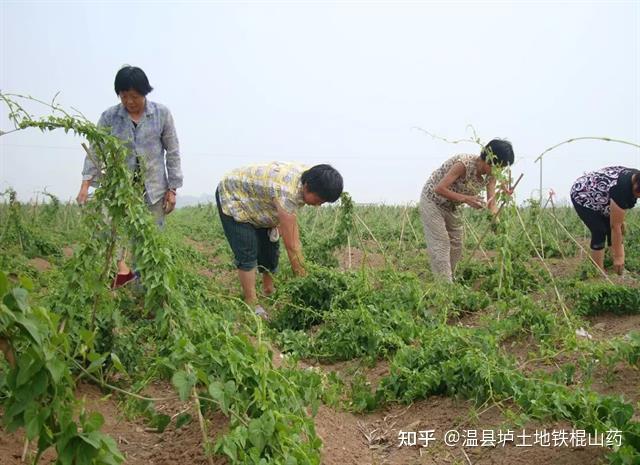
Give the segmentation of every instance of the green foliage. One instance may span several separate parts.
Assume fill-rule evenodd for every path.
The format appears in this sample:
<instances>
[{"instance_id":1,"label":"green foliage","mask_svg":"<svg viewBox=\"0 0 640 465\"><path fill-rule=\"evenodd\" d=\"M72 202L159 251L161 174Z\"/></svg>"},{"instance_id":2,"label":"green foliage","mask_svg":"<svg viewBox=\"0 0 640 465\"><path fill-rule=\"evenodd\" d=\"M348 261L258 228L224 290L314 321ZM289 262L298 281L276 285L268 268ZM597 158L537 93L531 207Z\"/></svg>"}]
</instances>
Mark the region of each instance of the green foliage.
<instances>
[{"instance_id":1,"label":"green foliage","mask_svg":"<svg viewBox=\"0 0 640 465\"><path fill-rule=\"evenodd\" d=\"M570 296L574 302L573 308L576 313L580 315L594 315L603 313L624 314L635 314L640 313L640 291L639 289L605 283L576 283L570 292Z\"/></svg>"},{"instance_id":2,"label":"green foliage","mask_svg":"<svg viewBox=\"0 0 640 465\"><path fill-rule=\"evenodd\" d=\"M343 274L326 269L311 267L307 276L296 280L278 289L276 298L286 302L276 315L272 323L273 327L280 330L287 329L299 330L306 329L323 321L326 313L330 311L336 300L347 290L348 284L352 279Z\"/></svg>"},{"instance_id":3,"label":"green foliage","mask_svg":"<svg viewBox=\"0 0 640 465\"><path fill-rule=\"evenodd\" d=\"M208 311L195 309L188 312L186 321L192 322L184 326L168 356L159 363L174 372L172 380L183 400L190 396L194 388L206 392L202 401L205 406L210 402L230 418L230 432L218 440L214 451L225 454L234 463L259 464L271 459L274 463L286 463L287 457L294 457L301 463L320 464L319 450L320 442L306 408L316 410L320 401L322 384L320 376L302 375L291 369L274 369L272 362L272 353L262 341L259 329L257 341L252 342L245 336L234 335L232 325L221 317Z\"/></svg>"},{"instance_id":4,"label":"green foliage","mask_svg":"<svg viewBox=\"0 0 640 465\"><path fill-rule=\"evenodd\" d=\"M353 216L354 205L350 195L346 192L342 192L340 199L341 201L339 210L336 208L337 220L333 235L319 240L315 237L311 238L303 234L302 237L306 258L310 261L325 266L331 266L335 267L338 263L334 255L335 251L340 247L347 246L348 236L353 227Z\"/></svg>"},{"instance_id":5,"label":"green foliage","mask_svg":"<svg viewBox=\"0 0 640 465\"><path fill-rule=\"evenodd\" d=\"M498 401L510 398L531 418L538 419L566 420L590 432L616 429L622 432L625 446L623 452L614 454L612 460L618 460L623 456L637 459L640 455L640 423L632 420L633 408L618 397L602 396L584 388L570 389L554 381L543 378L528 378L513 366L510 360L500 353L495 338L487 332L441 326L424 332L418 346L408 346L400 350L393 359L389 375L382 380L375 394L376 403L371 403L369 397L361 392L357 394L358 405L368 408L379 407L385 402L399 401L408 403L435 394L459 395L483 403L488 400Z\"/></svg>"},{"instance_id":6,"label":"green foliage","mask_svg":"<svg viewBox=\"0 0 640 465\"><path fill-rule=\"evenodd\" d=\"M494 322L491 326L503 339L520 334L530 334L540 341L551 341L553 336L557 334L562 328L561 322L558 320L557 311L548 310L535 303L530 297L524 295L520 295L509 301L497 303L498 309L503 318Z\"/></svg>"},{"instance_id":7,"label":"green foliage","mask_svg":"<svg viewBox=\"0 0 640 465\"><path fill-rule=\"evenodd\" d=\"M34 228L25 221L25 207L18 202L16 193L13 189L9 189L2 195L7 194L9 198L8 217L0 236L0 241L14 242L18 244L22 253L29 257L42 256L61 256L61 252L60 248L38 230Z\"/></svg>"},{"instance_id":8,"label":"green foliage","mask_svg":"<svg viewBox=\"0 0 640 465\"><path fill-rule=\"evenodd\" d=\"M67 336L56 328L59 321L56 315L43 308L32 308L29 303L27 290L20 287L12 287L3 271L0 275L0 338L6 345L8 352L16 359L0 382L0 389L3 393L2 402L4 412L3 422L9 432L21 427L25 428L27 439L38 441L37 458L50 447L55 447L58 457L56 464L79 464L112 465L120 463L124 460L112 439L99 432L104 420L100 414L81 411L78 421L74 420L74 385L68 365L69 351L69 341Z\"/></svg>"}]
</instances>

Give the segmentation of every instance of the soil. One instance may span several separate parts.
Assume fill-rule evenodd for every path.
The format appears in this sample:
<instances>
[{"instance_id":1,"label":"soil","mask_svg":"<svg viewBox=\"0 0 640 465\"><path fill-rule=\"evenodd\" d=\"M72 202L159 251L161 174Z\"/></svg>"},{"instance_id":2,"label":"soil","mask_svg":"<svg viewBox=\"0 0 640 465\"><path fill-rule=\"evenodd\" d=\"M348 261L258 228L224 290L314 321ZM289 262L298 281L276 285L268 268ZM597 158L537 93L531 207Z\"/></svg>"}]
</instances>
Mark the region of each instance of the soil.
<instances>
[{"instance_id":1,"label":"soil","mask_svg":"<svg viewBox=\"0 0 640 465\"><path fill-rule=\"evenodd\" d=\"M633 331L640 331L640 315L626 315L603 314L585 318L590 322L591 326L588 330L595 340L605 340L617 336L623 336Z\"/></svg>"},{"instance_id":2,"label":"soil","mask_svg":"<svg viewBox=\"0 0 640 465\"><path fill-rule=\"evenodd\" d=\"M365 251L352 247L340 250L337 255L340 269L345 270L357 270L363 267L366 267L370 269L383 269L386 265L385 257L382 254L373 252Z\"/></svg>"},{"instance_id":3,"label":"soil","mask_svg":"<svg viewBox=\"0 0 640 465\"><path fill-rule=\"evenodd\" d=\"M322 465L350 465L465 464L520 464L545 463L572 465L599 464L606 450L598 447L577 448L563 447L516 447L521 429L507 427L504 423L504 416L497 407L482 409L475 417L469 413L476 411L471 402L435 396L408 406L396 405L368 414L353 414L321 406L315 419L317 432L323 441ZM209 464L203 452L201 431L196 420L178 430L172 424L162 433L149 432L142 421L124 419L116 402L110 397L105 397L95 386L81 385L78 390L79 397L85 396L88 409L99 411L105 418L104 432L114 438L126 459L124 464L139 465ZM504 447L474 447L446 446L443 441L443 434L451 429L463 433L470 430L482 437L482 430L505 431L512 429L515 442ZM10 435L0 429L0 465L22 465L20 459L24 442L22 432ZM427 447L400 445L400 432L417 432L433 429L436 440ZM228 421L218 413L207 417L209 437L213 440L224 431ZM187 403L174 401L156 406L158 410L173 416L189 407ZM529 424L524 426L526 434L533 434L536 429L556 430L572 430L569 425L543 425ZM146 394L161 396L173 395L171 386L161 385ZM48 464L55 462L55 454L50 450L39 463ZM220 465L227 464L225 457L213 457L213 464Z\"/></svg>"},{"instance_id":4,"label":"soil","mask_svg":"<svg viewBox=\"0 0 640 465\"><path fill-rule=\"evenodd\" d=\"M45 272L51 269L52 267L51 263L48 261L44 259L39 257L36 257L29 260L28 259L28 264L35 268L38 272Z\"/></svg>"},{"instance_id":5,"label":"soil","mask_svg":"<svg viewBox=\"0 0 640 465\"><path fill-rule=\"evenodd\" d=\"M376 389L381 379L389 374L389 361L385 360L380 360L372 367L368 366L363 360L356 359L347 361L332 363L322 363L318 365L324 372L328 373L335 372L343 382L347 385L358 375L364 376L372 389Z\"/></svg>"},{"instance_id":6,"label":"soil","mask_svg":"<svg viewBox=\"0 0 640 465\"><path fill-rule=\"evenodd\" d=\"M209 246L205 243L197 241L189 237L185 237L184 240L186 244L192 247L197 251L205 255L210 255L211 253L211 247Z\"/></svg>"},{"instance_id":7,"label":"soil","mask_svg":"<svg viewBox=\"0 0 640 465\"><path fill-rule=\"evenodd\" d=\"M567 447L515 447L523 441L517 439L517 434L522 434L522 429L513 429L515 442L503 447L473 447L445 446L443 439L444 433L453 429L461 434L469 430L474 431L481 439L483 430L506 431L511 428L503 425L504 417L498 408L489 408L482 411L474 418L469 415L475 410L471 402L435 396L407 406L394 406L367 415L355 415L322 407L316 418L317 429L324 442L322 464L327 465L358 465L363 464L384 465L435 464L521 464L545 463L574 465L598 464L606 452L604 448L592 447L578 449ZM400 446L400 432L416 432L433 430L436 441L424 448L420 442L415 446ZM526 434L534 434L536 430L572 430L568 424L545 425L527 424L524 429Z\"/></svg>"},{"instance_id":8,"label":"soil","mask_svg":"<svg viewBox=\"0 0 640 465\"><path fill-rule=\"evenodd\" d=\"M129 420L124 417L117 401L111 396L106 396L95 386L87 384L80 384L77 390L77 397L85 399L87 410L100 412L106 421L101 431L115 439L121 453L125 456L125 465L169 465L180 464L209 465L202 446L202 434L192 405L187 402L181 402L177 399L156 404L156 411L172 416L185 411L192 413L194 417L191 422L179 429L175 430L175 421L171 423L163 433L157 433L149 430L142 419ZM0 428L0 465L23 465L21 458L24 445L24 433L21 429L15 434L9 434ZM228 420L219 412L208 416L207 420L208 436L212 441L227 428ZM175 396L175 391L168 383L161 383L150 387L145 391L145 395L161 398ZM45 464L55 463L56 453L50 449L38 463ZM228 463L225 457L214 457L213 464L223 465ZM32 446L29 450L32 454L35 450Z\"/></svg>"}]
</instances>

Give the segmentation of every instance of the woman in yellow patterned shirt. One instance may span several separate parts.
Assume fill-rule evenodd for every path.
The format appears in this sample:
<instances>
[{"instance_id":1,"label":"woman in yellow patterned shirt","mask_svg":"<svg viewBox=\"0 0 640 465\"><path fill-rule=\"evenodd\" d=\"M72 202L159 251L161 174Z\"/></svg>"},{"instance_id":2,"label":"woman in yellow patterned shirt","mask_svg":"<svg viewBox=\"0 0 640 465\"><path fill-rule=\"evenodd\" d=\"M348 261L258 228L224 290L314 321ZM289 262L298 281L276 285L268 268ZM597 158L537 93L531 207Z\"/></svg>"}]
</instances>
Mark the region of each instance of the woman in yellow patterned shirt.
<instances>
[{"instance_id":1,"label":"woman in yellow patterned shirt","mask_svg":"<svg viewBox=\"0 0 640 465\"><path fill-rule=\"evenodd\" d=\"M321 164L308 169L303 165L292 163L273 162L265 164L252 165L234 170L223 177L216 191L216 202L225 234L233 252L245 302L255 307L256 314L264 318L268 317L266 311L258 304L256 292L256 267L262 273L264 295L270 295L274 290L272 273L277 271L279 256L279 232L282 237L294 273L300 276L305 274L296 213L299 208L305 205L318 206L326 202L335 202L341 195L343 188L343 179L339 172L329 165Z\"/></svg>"}]
</instances>

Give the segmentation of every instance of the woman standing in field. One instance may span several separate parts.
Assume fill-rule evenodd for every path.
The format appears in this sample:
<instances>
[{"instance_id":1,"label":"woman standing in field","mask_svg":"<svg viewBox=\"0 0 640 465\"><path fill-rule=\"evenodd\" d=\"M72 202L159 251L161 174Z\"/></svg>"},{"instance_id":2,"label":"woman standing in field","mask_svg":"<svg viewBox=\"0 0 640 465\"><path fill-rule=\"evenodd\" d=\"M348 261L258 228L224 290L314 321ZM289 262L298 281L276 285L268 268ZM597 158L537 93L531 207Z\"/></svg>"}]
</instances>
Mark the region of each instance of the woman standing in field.
<instances>
[{"instance_id":1,"label":"woman standing in field","mask_svg":"<svg viewBox=\"0 0 640 465\"><path fill-rule=\"evenodd\" d=\"M145 201L158 226L163 227L164 217L174 209L176 202L176 189L182 186L183 181L178 140L172 116L167 107L149 100L145 97L153 90L144 71L137 67L125 66L117 72L114 84L115 92L120 99L121 103L103 112L97 126L110 128L111 134L117 137L127 144L129 151L126 163L134 174L134 182L141 182L144 186L144 195ZM99 184L99 171L88 155L84 160L83 178L77 201L81 205L87 201L89 187ZM118 255L118 271L111 288L120 287L136 279L136 275L126 264L123 249Z\"/></svg>"},{"instance_id":2,"label":"woman standing in field","mask_svg":"<svg viewBox=\"0 0 640 465\"><path fill-rule=\"evenodd\" d=\"M633 208L640 194L640 171L620 166L612 166L588 173L577 179L572 186L570 195L574 207L578 215L591 232L591 256L600 269L604 270L604 261L605 241L612 247L614 271L622 275L624 268L624 249L623 242L625 210Z\"/></svg>"},{"instance_id":3,"label":"woman standing in field","mask_svg":"<svg viewBox=\"0 0 640 465\"><path fill-rule=\"evenodd\" d=\"M461 204L466 204L476 209L489 208L492 213L496 214L495 197L496 180L491 171L496 167L504 167L512 165L514 161L514 153L511 143L505 140L495 139L486 144L479 155L458 154L445 161L429 178L423 188L419 204L431 267L434 274L450 282L452 281L455 268L462 255L463 228L458 208ZM486 203L479 195L485 188L487 193Z\"/></svg>"}]
</instances>

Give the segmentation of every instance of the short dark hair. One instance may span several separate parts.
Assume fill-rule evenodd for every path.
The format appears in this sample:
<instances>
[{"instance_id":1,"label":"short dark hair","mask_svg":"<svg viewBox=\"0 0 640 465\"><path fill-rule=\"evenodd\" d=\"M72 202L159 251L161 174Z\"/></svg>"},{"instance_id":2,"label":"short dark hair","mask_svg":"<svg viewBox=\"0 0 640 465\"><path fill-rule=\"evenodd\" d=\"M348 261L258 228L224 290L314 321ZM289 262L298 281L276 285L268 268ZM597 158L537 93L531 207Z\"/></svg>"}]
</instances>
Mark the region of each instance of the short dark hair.
<instances>
[{"instance_id":1,"label":"short dark hair","mask_svg":"<svg viewBox=\"0 0 640 465\"><path fill-rule=\"evenodd\" d=\"M509 141L502 139L493 139L483 147L480 156L482 160L487 162L490 165L495 165L503 167L512 165L514 162L514 153L512 145Z\"/></svg>"},{"instance_id":2,"label":"short dark hair","mask_svg":"<svg viewBox=\"0 0 640 465\"><path fill-rule=\"evenodd\" d=\"M307 186L309 192L317 194L323 201L332 203L338 200L343 190L343 179L340 173L334 168L327 164L319 164L303 172L301 179L302 184Z\"/></svg>"},{"instance_id":3,"label":"short dark hair","mask_svg":"<svg viewBox=\"0 0 640 465\"><path fill-rule=\"evenodd\" d=\"M141 68L127 65L121 68L116 75L114 85L115 91L118 96L121 92L133 89L143 96L145 96L153 90L145 73Z\"/></svg>"}]
</instances>

